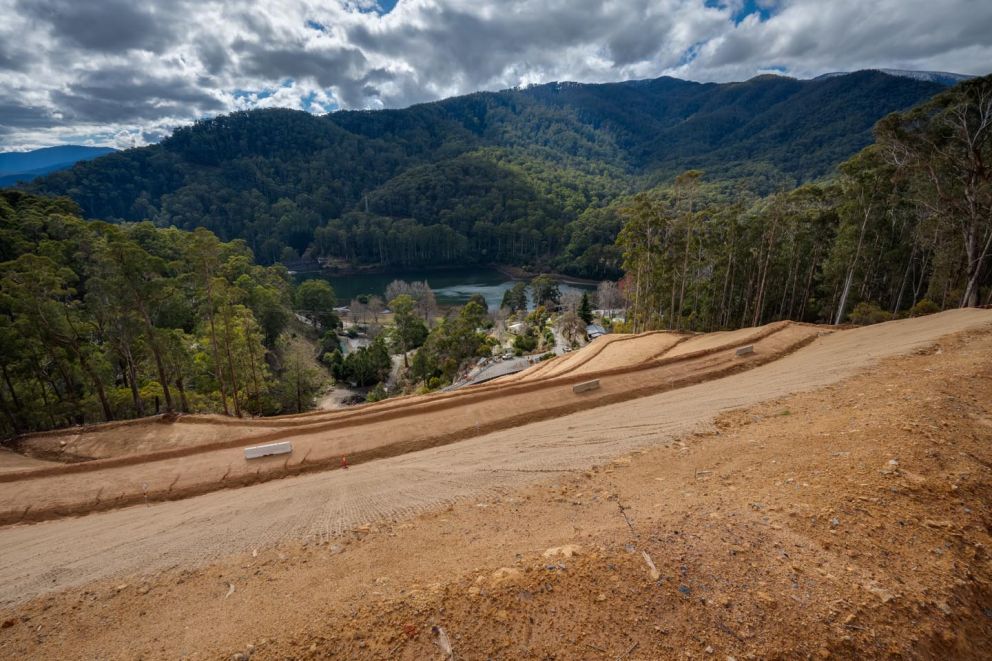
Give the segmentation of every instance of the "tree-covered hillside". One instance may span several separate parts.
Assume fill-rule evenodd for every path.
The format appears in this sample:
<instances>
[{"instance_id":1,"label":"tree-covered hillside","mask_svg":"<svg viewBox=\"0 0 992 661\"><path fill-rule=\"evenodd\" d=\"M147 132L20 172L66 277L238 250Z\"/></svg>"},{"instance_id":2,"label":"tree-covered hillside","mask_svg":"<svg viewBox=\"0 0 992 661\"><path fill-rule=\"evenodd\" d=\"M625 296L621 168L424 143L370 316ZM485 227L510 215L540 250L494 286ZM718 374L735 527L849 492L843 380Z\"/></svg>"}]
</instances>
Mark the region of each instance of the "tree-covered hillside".
<instances>
[{"instance_id":1,"label":"tree-covered hillside","mask_svg":"<svg viewBox=\"0 0 992 661\"><path fill-rule=\"evenodd\" d=\"M142 220L183 229L207 228L226 240L243 238L262 262L291 261L303 256L353 264L432 265L497 261L559 270L595 277L619 274L620 255L612 243L620 226L612 204L638 191L650 188L689 168L704 168L712 178L736 181L759 195L820 178L871 141L870 127L889 112L908 108L944 89L940 84L868 71L808 81L768 75L737 84L701 84L669 78L600 85L557 83L495 93L479 93L399 110L339 112L320 117L284 109L235 113L183 127L158 145L116 153L36 181L30 190L71 196L89 217L111 220Z\"/></svg>"},{"instance_id":2,"label":"tree-covered hillside","mask_svg":"<svg viewBox=\"0 0 992 661\"><path fill-rule=\"evenodd\" d=\"M639 194L617 209L623 224L618 239L626 275L620 286L627 293L629 329L669 328L702 331L751 326L782 319L840 323L871 323L899 316L922 314L953 307L992 304L992 157L992 75L966 81L907 111L889 114L875 125L875 142L839 166L837 176L827 183L813 183L760 198L728 195L697 171L684 172L669 186Z\"/></svg>"},{"instance_id":3,"label":"tree-covered hillside","mask_svg":"<svg viewBox=\"0 0 992 661\"><path fill-rule=\"evenodd\" d=\"M166 412L209 412L267 414L305 409L314 393L313 376L307 372L313 361L285 329L292 319L290 279L282 266L259 267L242 241L223 243L207 230L159 229L148 223L113 224L82 220L74 203L5 189L0 200L0 439L15 433Z\"/></svg>"}]
</instances>

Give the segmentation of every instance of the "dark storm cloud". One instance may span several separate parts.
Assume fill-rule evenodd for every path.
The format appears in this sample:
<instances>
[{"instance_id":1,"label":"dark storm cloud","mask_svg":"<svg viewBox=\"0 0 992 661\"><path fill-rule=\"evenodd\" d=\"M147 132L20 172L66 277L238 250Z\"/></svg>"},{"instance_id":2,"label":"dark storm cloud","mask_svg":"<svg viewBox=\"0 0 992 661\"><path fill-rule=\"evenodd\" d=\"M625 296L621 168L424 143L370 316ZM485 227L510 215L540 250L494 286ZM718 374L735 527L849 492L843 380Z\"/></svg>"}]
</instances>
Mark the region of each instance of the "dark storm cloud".
<instances>
[{"instance_id":1,"label":"dark storm cloud","mask_svg":"<svg viewBox=\"0 0 992 661\"><path fill-rule=\"evenodd\" d=\"M202 89L188 85L183 78L147 78L125 68L116 68L93 72L84 76L78 83L69 85L67 90L54 91L51 98L67 119L71 120L109 124L187 114L197 116L207 112L221 112L226 108L217 98Z\"/></svg>"},{"instance_id":2,"label":"dark storm cloud","mask_svg":"<svg viewBox=\"0 0 992 661\"><path fill-rule=\"evenodd\" d=\"M329 51L317 51L309 52L304 50L279 48L275 49L264 48L247 53L242 62L243 71L249 75L265 78L270 80L310 78L323 87L329 87L357 77L355 72L360 72L366 61L361 51L356 49L337 49Z\"/></svg>"},{"instance_id":3,"label":"dark storm cloud","mask_svg":"<svg viewBox=\"0 0 992 661\"><path fill-rule=\"evenodd\" d=\"M213 75L218 75L232 62L226 46L222 42L212 35L204 35L196 40L195 45L196 52L200 61L208 72Z\"/></svg>"},{"instance_id":4,"label":"dark storm cloud","mask_svg":"<svg viewBox=\"0 0 992 661\"><path fill-rule=\"evenodd\" d=\"M139 2L132 0L19 0L16 11L50 25L56 39L88 50L108 52L118 52L130 49L141 49L159 52L172 41L174 24L169 3Z\"/></svg>"},{"instance_id":5,"label":"dark storm cloud","mask_svg":"<svg viewBox=\"0 0 992 661\"><path fill-rule=\"evenodd\" d=\"M365 0L0 0L0 116L0 148L92 139L127 145L159 138L173 126L206 115L252 107L287 106L315 111L336 107L396 107L461 93L557 80L603 81L671 75L705 81L744 80L771 67L802 78L830 71L875 67L933 69L985 74L992 59L992 3L967 0L831 0L757 0L401 0L386 14Z\"/></svg>"},{"instance_id":6,"label":"dark storm cloud","mask_svg":"<svg viewBox=\"0 0 992 661\"><path fill-rule=\"evenodd\" d=\"M11 103L0 101L0 134L10 134L25 129L34 129L46 127L52 123L53 119L50 111L46 108L28 106L17 103Z\"/></svg>"},{"instance_id":7,"label":"dark storm cloud","mask_svg":"<svg viewBox=\"0 0 992 661\"><path fill-rule=\"evenodd\" d=\"M21 71L25 70L32 60L33 57L30 51L18 47L14 44L9 42L0 42L0 72L5 70L13 72Z\"/></svg>"}]
</instances>

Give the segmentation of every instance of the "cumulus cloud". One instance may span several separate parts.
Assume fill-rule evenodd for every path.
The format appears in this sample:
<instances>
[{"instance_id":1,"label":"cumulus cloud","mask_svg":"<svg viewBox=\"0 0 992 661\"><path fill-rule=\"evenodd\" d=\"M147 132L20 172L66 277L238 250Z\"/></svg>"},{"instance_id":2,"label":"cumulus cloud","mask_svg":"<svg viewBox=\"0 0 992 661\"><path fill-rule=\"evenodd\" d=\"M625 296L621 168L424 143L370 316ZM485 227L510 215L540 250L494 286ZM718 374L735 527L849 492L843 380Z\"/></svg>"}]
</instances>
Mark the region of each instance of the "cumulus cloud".
<instances>
[{"instance_id":1,"label":"cumulus cloud","mask_svg":"<svg viewBox=\"0 0 992 661\"><path fill-rule=\"evenodd\" d=\"M176 125L224 112L257 107L290 107L317 113L339 108L400 107L462 93L561 80L599 82L669 75L703 81L743 80L770 69L798 77L865 68L907 68L985 74L992 62L992 4L970 0L831 0L426 0L158 0L152 4L119 0L0 0L0 145L1 150L70 142L126 147L160 139Z\"/></svg>"}]
</instances>

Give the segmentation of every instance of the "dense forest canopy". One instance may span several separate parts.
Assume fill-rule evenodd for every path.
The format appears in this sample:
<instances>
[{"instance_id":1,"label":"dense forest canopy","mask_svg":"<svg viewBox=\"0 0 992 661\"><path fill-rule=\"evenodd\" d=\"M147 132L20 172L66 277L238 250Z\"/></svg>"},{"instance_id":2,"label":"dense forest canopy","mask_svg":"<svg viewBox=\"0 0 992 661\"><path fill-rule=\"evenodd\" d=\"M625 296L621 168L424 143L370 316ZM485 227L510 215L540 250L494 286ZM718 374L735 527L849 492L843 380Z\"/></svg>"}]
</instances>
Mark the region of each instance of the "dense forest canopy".
<instances>
[{"instance_id":1,"label":"dense forest canopy","mask_svg":"<svg viewBox=\"0 0 992 661\"><path fill-rule=\"evenodd\" d=\"M257 266L243 241L223 243L207 230L160 229L147 222L123 225L82 220L74 202L0 190L0 416L0 435L165 412L213 411L234 414L267 414L301 409L301 384L311 397L315 379L284 333L291 318L290 283L284 266Z\"/></svg>"},{"instance_id":2,"label":"dense forest canopy","mask_svg":"<svg viewBox=\"0 0 992 661\"><path fill-rule=\"evenodd\" d=\"M223 116L180 129L158 145L116 153L31 183L30 191L71 196L88 217L116 221L150 220L157 226L190 230L204 226L224 240L243 239L262 263L291 262L303 256L336 263L408 266L502 262L592 277L618 277L622 258L613 243L621 224L615 204L636 192L662 185L687 168L705 169L709 180L732 181L761 196L830 175L837 164L871 142L871 126L888 112L908 108L945 88L940 84L870 71L805 81L766 75L742 83L702 84L669 78L600 85L556 83L494 93L479 93L399 110L337 112L320 117L290 110L260 110Z\"/></svg>"},{"instance_id":3,"label":"dense forest canopy","mask_svg":"<svg viewBox=\"0 0 992 661\"><path fill-rule=\"evenodd\" d=\"M921 314L952 307L992 303L992 76L967 81L908 111L890 114L875 126L876 142L845 162L830 183L807 185L761 198L742 194L729 198L719 185L707 184L701 171L688 171L676 177L672 186L637 195L618 210L624 224L617 242L623 254L630 329L665 328L708 330L756 325L777 319L869 323L907 314Z\"/></svg>"}]
</instances>

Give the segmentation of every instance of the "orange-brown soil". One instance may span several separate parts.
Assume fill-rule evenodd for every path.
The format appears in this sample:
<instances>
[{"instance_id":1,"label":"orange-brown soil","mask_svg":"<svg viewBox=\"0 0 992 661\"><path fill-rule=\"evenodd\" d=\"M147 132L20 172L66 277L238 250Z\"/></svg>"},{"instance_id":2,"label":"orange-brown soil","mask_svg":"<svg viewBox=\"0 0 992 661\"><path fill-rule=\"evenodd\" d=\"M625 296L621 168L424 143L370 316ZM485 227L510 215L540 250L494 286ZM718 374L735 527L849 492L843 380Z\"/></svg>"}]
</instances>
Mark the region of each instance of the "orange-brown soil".
<instances>
[{"instance_id":1,"label":"orange-brown soil","mask_svg":"<svg viewBox=\"0 0 992 661\"><path fill-rule=\"evenodd\" d=\"M63 588L96 550L86 542L116 526L121 549L141 549L133 535L167 544L182 528L229 526L232 515L209 507L228 493L0 530L4 584L21 586L0 615L0 658L350 658L403 659L445 658L445 641L457 659L860 658L988 658L992 640L992 333L987 325L938 340L908 342L905 325L836 333L773 363L721 379L454 444L357 466L347 475L352 489L382 472L408 507L353 521L344 531L328 537L291 529L203 565L187 543L171 550L172 565L117 573ZM553 451L573 454L563 462L531 458L527 480L508 479L468 488L455 488L485 457L556 442ZM338 480L338 471L240 489L241 503L225 499L225 508L253 512L255 493L282 493L288 508L302 505L290 496L310 482ZM856 350L865 362L883 353L875 338L884 332L890 343L916 349L861 370L830 366ZM714 389L724 391L699 409L721 414L713 426L666 427L661 419L693 418L692 407ZM416 479L388 469L426 470L418 454L439 464L426 485L448 494L446 505L416 490ZM47 559L52 589L16 579ZM608 448L587 465L575 453L598 441ZM189 519L182 527L160 532L154 521L164 515ZM49 545L68 529L81 548ZM736 399L741 388L767 395L759 400ZM799 365L817 372L799 377Z\"/></svg>"}]
</instances>

